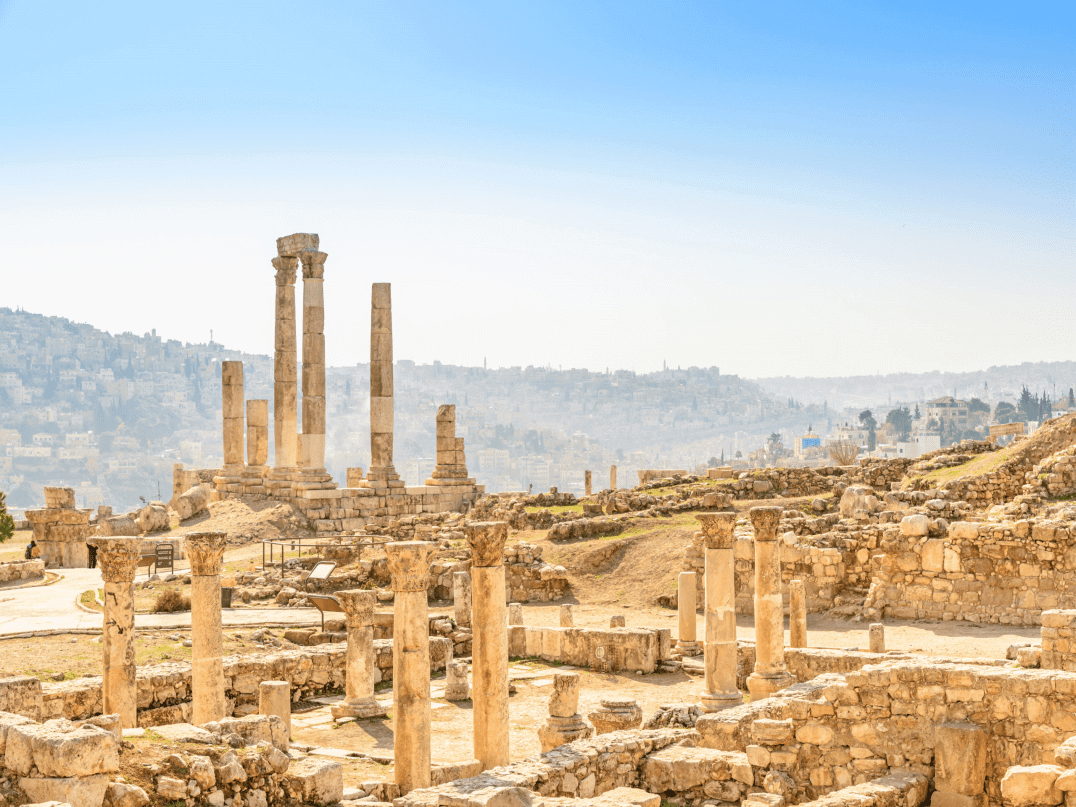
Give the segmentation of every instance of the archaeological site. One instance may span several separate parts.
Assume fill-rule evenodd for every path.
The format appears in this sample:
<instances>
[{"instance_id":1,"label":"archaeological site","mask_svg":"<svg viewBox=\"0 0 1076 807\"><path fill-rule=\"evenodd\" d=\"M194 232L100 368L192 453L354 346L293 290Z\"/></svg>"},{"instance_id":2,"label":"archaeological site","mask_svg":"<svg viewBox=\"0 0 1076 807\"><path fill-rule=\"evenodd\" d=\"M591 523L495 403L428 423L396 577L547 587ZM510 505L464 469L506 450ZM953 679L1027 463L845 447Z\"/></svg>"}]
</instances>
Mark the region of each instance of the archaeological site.
<instances>
[{"instance_id":1,"label":"archaeological site","mask_svg":"<svg viewBox=\"0 0 1076 807\"><path fill-rule=\"evenodd\" d=\"M343 804L367 807L644 807L1023 807L1076 803L1076 412L1049 419L1030 433L1008 428L1010 440L966 440L912 457L870 457L816 467L649 469L577 468L583 495L558 490L489 492L470 475L454 402L407 414L435 424L437 458L429 479L403 479L396 466L392 295L388 282L370 287L369 468L348 467L339 484L326 467L326 440L334 426L326 401L326 320L348 315L333 299L331 266L317 234L297 233L276 242L274 334L271 399L245 397L243 361L221 362L223 465L174 464L171 493L127 513L78 506L72 487L46 486L45 506L25 511L26 555L0 557L0 671L0 799L11 805L242 807Z\"/></svg>"}]
</instances>

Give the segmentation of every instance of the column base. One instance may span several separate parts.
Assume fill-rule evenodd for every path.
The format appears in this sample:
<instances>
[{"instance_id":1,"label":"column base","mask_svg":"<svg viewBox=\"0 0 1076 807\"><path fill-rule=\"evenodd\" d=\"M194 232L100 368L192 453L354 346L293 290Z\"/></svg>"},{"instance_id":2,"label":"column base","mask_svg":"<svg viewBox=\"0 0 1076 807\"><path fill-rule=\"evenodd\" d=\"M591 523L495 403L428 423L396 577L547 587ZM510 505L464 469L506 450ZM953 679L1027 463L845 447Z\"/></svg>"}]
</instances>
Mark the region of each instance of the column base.
<instances>
[{"instance_id":1,"label":"column base","mask_svg":"<svg viewBox=\"0 0 1076 807\"><path fill-rule=\"evenodd\" d=\"M678 641L675 650L685 656L695 656L700 655L703 651L701 645L696 641Z\"/></svg>"},{"instance_id":2,"label":"column base","mask_svg":"<svg viewBox=\"0 0 1076 807\"><path fill-rule=\"evenodd\" d=\"M700 707L704 712L710 713L738 706L743 703L743 695L738 691L733 692L704 692L701 698Z\"/></svg>"},{"instance_id":3,"label":"column base","mask_svg":"<svg viewBox=\"0 0 1076 807\"><path fill-rule=\"evenodd\" d=\"M797 679L786 671L782 671L763 675L754 672L747 678L747 686L753 701L770 697L776 692L797 683Z\"/></svg>"},{"instance_id":4,"label":"column base","mask_svg":"<svg viewBox=\"0 0 1076 807\"><path fill-rule=\"evenodd\" d=\"M546 722L538 731L542 752L545 753L567 743L592 736L594 730L584 722L579 714L569 717L561 717L549 716Z\"/></svg>"},{"instance_id":5,"label":"column base","mask_svg":"<svg viewBox=\"0 0 1076 807\"><path fill-rule=\"evenodd\" d=\"M331 713L334 718L352 717L361 719L385 716L388 711L386 707L379 705L374 697L360 699L352 702L345 702L331 706Z\"/></svg>"}]
</instances>

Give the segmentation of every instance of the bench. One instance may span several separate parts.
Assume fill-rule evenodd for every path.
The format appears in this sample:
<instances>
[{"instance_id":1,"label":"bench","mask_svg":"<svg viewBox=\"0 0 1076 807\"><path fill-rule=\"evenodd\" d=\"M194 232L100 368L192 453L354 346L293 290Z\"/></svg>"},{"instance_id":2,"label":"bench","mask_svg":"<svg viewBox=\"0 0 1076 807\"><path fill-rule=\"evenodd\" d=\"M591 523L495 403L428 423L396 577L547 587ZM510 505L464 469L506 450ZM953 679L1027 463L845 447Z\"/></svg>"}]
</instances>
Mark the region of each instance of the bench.
<instances>
[{"instance_id":1,"label":"bench","mask_svg":"<svg viewBox=\"0 0 1076 807\"><path fill-rule=\"evenodd\" d=\"M319 610L321 618L321 628L324 633L325 613L345 613L343 608L340 603L334 596L319 594L306 594L306 598Z\"/></svg>"},{"instance_id":2,"label":"bench","mask_svg":"<svg viewBox=\"0 0 1076 807\"><path fill-rule=\"evenodd\" d=\"M136 577L138 569L143 568L147 568L147 577L151 574L150 568L156 563L156 553L152 553L150 554L142 554L139 559L136 565Z\"/></svg>"}]
</instances>

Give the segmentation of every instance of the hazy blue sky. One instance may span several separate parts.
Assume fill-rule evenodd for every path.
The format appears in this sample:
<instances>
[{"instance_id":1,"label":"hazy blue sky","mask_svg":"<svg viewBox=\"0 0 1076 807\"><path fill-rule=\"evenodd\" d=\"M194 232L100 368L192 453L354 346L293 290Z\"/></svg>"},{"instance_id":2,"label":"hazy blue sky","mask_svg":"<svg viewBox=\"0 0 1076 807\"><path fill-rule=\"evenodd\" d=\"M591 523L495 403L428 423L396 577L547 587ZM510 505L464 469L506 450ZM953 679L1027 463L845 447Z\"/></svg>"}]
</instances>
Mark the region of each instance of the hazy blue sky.
<instances>
[{"instance_id":1,"label":"hazy blue sky","mask_svg":"<svg viewBox=\"0 0 1076 807\"><path fill-rule=\"evenodd\" d=\"M663 364L716 366L746 376L852 374L1071 359L1076 351L1073 122L1076 13L1074 3L726 3L626 2L392 3L0 2L0 241L4 247L0 303L125 331L204 340L262 353L272 351L274 238L297 231L320 232L326 263L328 362L339 365L368 360L370 283L393 282L396 357L419 361L657 369Z\"/></svg>"}]
</instances>

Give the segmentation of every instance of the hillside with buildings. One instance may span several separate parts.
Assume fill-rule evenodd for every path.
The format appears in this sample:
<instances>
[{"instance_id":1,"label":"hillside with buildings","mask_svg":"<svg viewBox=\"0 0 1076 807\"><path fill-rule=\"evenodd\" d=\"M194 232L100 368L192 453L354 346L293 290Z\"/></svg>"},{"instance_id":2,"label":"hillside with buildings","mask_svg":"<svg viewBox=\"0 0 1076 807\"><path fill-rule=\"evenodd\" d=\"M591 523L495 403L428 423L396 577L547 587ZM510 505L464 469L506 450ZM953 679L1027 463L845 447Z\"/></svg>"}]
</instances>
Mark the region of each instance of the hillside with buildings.
<instances>
[{"instance_id":1,"label":"hillside with buildings","mask_svg":"<svg viewBox=\"0 0 1076 807\"><path fill-rule=\"evenodd\" d=\"M465 439L469 472L490 491L556 487L581 492L584 469L591 469L600 488L610 465L618 465L620 484L631 483L640 468L686 468L719 463L741 466L829 464L828 444L840 439L882 456L913 456L967 437L982 436L995 420L1042 420L1019 410L1021 386L1076 376L1076 365L1030 365L1024 381L1018 368L994 368L954 386L981 394L953 400L952 412L938 399L907 397L878 405L879 389L861 378L847 379L847 387L873 407L874 433L860 416L863 406L835 407L834 401L848 401L843 379L766 379L758 383L711 368L676 368L648 374L525 367L491 369L396 361L396 468L405 480L421 485L435 466L435 412L441 403L457 405L457 434ZM79 506L107 504L123 510L170 494L173 463L216 468L222 463L221 361L243 360L247 398L273 399L271 358L232 351L217 343L186 344L150 333L114 335L60 318L0 308L0 486L14 510L41 505L44 484L73 486ZM369 366L328 368L326 466L342 485L346 467L369 467ZM903 392L937 391L954 379L939 373L936 385L908 375ZM1051 411L1065 410L1066 395L1051 403ZM888 417L888 413L906 406L908 419ZM999 402L1013 411L998 413Z\"/></svg>"},{"instance_id":2,"label":"hillside with buildings","mask_svg":"<svg viewBox=\"0 0 1076 807\"><path fill-rule=\"evenodd\" d=\"M79 507L105 503L124 510L147 500L169 497L173 463L216 468L222 461L220 362L235 359L245 362L246 397L272 399L271 358L232 351L217 343L186 344L150 333L112 335L85 323L0 308L0 489L9 491L8 502L13 509L41 506L44 484L73 486ZM468 465L473 476L492 490L557 487L581 491L584 469L620 465L621 480L632 479L637 468L691 466L760 444L775 427L790 426L801 413L764 395L756 384L711 368L688 368L645 374L538 368L471 368L396 362L396 464L403 478L421 484L435 465L434 417L439 403L457 404L458 434L466 439ZM369 366L365 364L327 370L327 468L343 483L345 467L369 465Z\"/></svg>"}]
</instances>

